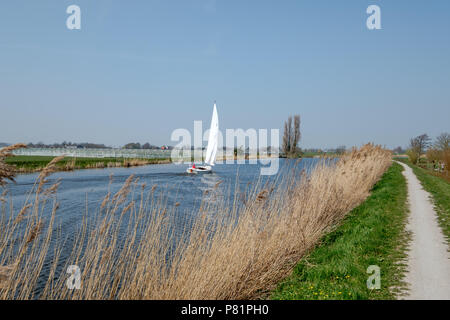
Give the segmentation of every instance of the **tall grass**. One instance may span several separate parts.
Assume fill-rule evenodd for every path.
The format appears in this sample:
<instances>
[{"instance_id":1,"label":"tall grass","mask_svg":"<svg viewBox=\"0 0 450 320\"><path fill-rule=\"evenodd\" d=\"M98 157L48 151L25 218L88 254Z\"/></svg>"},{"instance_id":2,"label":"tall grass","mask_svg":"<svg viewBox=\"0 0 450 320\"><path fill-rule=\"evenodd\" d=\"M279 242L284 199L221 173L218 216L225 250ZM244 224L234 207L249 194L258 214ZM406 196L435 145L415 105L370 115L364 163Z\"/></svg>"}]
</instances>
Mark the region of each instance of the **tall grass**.
<instances>
[{"instance_id":1,"label":"tall grass","mask_svg":"<svg viewBox=\"0 0 450 320\"><path fill-rule=\"evenodd\" d=\"M58 205L56 201L48 203L49 199L53 198L58 188L60 182L47 186L47 178L55 169L56 164L63 157L55 157L39 175L35 183L30 191L22 208L15 214L11 205L11 211L7 212L5 206L7 190L3 191L0 199L1 205L0 226L0 299L27 299L33 297L36 286L49 250L54 230L55 215ZM1 178L7 178L12 181L16 172L14 167L5 165L3 160L11 155L12 150L25 146L18 144L0 150L0 165L3 169ZM46 222L42 217L46 209L51 210ZM57 262L57 254L54 261Z\"/></svg>"},{"instance_id":2,"label":"tall grass","mask_svg":"<svg viewBox=\"0 0 450 320\"><path fill-rule=\"evenodd\" d=\"M11 249L10 239L15 235L13 231L4 234L2 230L14 230L14 221L18 214L10 212L9 218L0 220L0 257L0 281L0 298L83 299L250 299L261 298L289 273L297 262L316 245L323 234L332 230L349 211L361 203L368 195L371 188L391 164L391 153L381 148L369 144L346 154L334 164L322 162L308 174L292 172L277 179L274 183L255 187L243 199L238 191L232 203L220 199L221 190L217 185L204 193L217 201L203 201L193 223L177 233L173 228L176 206L168 207L164 194L155 197L155 186L148 193L132 175L116 194L108 193L96 214L91 217L87 215L72 247L70 256L63 264L59 260L62 244L54 252L54 260L44 288L38 297L34 291L44 258L49 251L48 241L51 237L57 204L53 205L52 214L46 228L33 238L31 250L27 244L34 227L39 221L39 209L27 218L28 237L23 235L19 251ZM69 265L78 265L81 271L81 286L79 290L70 290L66 285L67 275L65 271ZM31 204L34 209L40 203L43 190L38 187L35 191L37 200ZM56 192L56 186L49 188Z\"/></svg>"}]
</instances>

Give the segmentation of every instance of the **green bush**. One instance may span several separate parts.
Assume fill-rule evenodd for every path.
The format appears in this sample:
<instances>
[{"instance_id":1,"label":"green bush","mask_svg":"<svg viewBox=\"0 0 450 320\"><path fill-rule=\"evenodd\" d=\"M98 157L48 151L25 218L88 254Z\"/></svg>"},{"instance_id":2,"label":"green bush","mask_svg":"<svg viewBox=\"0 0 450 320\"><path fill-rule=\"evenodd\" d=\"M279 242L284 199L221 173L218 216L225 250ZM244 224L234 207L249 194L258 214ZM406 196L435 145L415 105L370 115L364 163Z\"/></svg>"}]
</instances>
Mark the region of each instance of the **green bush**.
<instances>
[{"instance_id":1,"label":"green bush","mask_svg":"<svg viewBox=\"0 0 450 320\"><path fill-rule=\"evenodd\" d=\"M417 164L418 161L420 157L419 153L418 153L415 151L411 149L408 149L406 153L408 155L410 162L414 163L412 164Z\"/></svg>"}]
</instances>

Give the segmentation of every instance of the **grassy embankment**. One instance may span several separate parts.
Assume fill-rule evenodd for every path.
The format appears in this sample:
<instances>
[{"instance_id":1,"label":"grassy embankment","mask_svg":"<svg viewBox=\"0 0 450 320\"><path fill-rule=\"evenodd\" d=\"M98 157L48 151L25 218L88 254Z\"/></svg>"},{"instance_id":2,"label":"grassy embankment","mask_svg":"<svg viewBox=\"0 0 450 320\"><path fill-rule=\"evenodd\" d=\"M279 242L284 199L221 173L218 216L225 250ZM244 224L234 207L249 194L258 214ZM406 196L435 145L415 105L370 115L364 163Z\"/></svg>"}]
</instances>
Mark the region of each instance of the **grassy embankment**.
<instances>
[{"instance_id":1,"label":"grassy embankment","mask_svg":"<svg viewBox=\"0 0 450 320\"><path fill-rule=\"evenodd\" d=\"M300 262L295 268L291 276L281 283L271 296L271 299L393 299L402 287L401 276L404 270L405 246L409 237L404 230L407 214L407 206L406 202L407 194L406 182L402 174L402 167L397 164L393 164L378 183L373 188L371 194L366 201L352 211L337 229L323 237L319 246ZM365 272L370 265L379 265L381 272L381 290L368 290L366 282L369 275Z\"/></svg>"},{"instance_id":2,"label":"grassy embankment","mask_svg":"<svg viewBox=\"0 0 450 320\"><path fill-rule=\"evenodd\" d=\"M412 164L409 160L405 159L398 160L401 161L409 165L421 183L424 189L432 195L432 199L434 203L436 211L438 215L438 221L450 246L450 182L439 176L431 169L424 169Z\"/></svg>"},{"instance_id":3,"label":"grassy embankment","mask_svg":"<svg viewBox=\"0 0 450 320\"><path fill-rule=\"evenodd\" d=\"M56 163L56 171L67 171L79 169L101 168L114 167L126 167L146 165L151 164L170 163L170 159L142 159L108 158L79 158L67 157ZM50 156L14 156L6 159L7 164L16 166L18 172L24 173L40 171L47 166L54 157Z\"/></svg>"}]
</instances>

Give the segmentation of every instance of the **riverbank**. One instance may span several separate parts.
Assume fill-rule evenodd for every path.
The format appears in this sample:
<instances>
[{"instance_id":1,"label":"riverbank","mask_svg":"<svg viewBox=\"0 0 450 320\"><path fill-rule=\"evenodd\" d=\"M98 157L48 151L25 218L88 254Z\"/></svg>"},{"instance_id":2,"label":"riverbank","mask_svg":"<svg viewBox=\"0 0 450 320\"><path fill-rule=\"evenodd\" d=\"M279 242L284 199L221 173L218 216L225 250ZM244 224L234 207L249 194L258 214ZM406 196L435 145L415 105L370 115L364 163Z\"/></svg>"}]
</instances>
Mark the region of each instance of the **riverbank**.
<instances>
[{"instance_id":1,"label":"riverbank","mask_svg":"<svg viewBox=\"0 0 450 320\"><path fill-rule=\"evenodd\" d=\"M56 163L55 171L71 171L81 169L95 169L121 167L130 167L154 164L166 164L171 163L171 159L142 159L108 158L81 158L67 157ZM7 158L5 162L9 165L14 165L18 173L28 173L39 172L49 164L54 157L50 156L16 156Z\"/></svg>"},{"instance_id":2,"label":"riverbank","mask_svg":"<svg viewBox=\"0 0 450 320\"><path fill-rule=\"evenodd\" d=\"M70 171L84 169L93 169L142 166L156 164L168 164L172 163L171 158L159 158L147 159L139 158L135 159L131 158L113 158L109 157L105 158L87 158L65 157L56 164L55 171ZM40 172L56 157L50 156L31 156L18 155L7 158L5 162L9 165L15 165L18 174ZM217 163L224 162L228 160L238 161L259 160L271 160L278 159L278 157L263 156L253 157L246 156L246 157L235 156L226 158L225 156L217 158ZM301 158L321 158L318 156L308 155Z\"/></svg>"},{"instance_id":3,"label":"riverbank","mask_svg":"<svg viewBox=\"0 0 450 320\"><path fill-rule=\"evenodd\" d=\"M271 294L271 299L280 300L342 300L365 299L395 299L404 289L403 277L405 273L404 260L406 256L406 247L409 237L405 230L407 219L407 184L402 174L403 168L398 164L393 164L374 187L366 201L356 208L345 218L337 229L323 237L319 246L299 262L290 276L278 285L277 289ZM368 290L366 282L369 276L366 272L370 265L379 266L381 271L381 288L377 290Z\"/></svg>"},{"instance_id":4,"label":"riverbank","mask_svg":"<svg viewBox=\"0 0 450 320\"><path fill-rule=\"evenodd\" d=\"M53 159L39 176L29 193L34 195L26 199L22 207L11 210L5 207L6 219L0 219L0 229L5 231L0 239L0 266L5 272L0 299L112 299L259 299L275 288L278 283L292 272L293 267L317 246L318 242L346 217L350 211L365 201L376 183L391 165L390 151L369 144L346 154L338 161L331 163L324 161L316 164L312 170L289 170L272 181L261 185L253 184L248 191L241 192L238 184L231 202L224 195L228 187L219 180L205 181L209 187L200 189L203 194L200 209L178 211L181 201L175 203L166 188L156 184L148 185L133 174L121 182L121 189L113 188L94 206L78 207L84 212L81 225L76 228L74 241L69 244L63 240L67 233L54 232L61 206L58 195L60 181L47 179L61 158ZM66 269L75 265L79 267L82 285L79 290L68 290ZM176 220L182 212L184 217L191 214L192 220L175 230ZM2 166L6 169L3 184L15 179L8 166ZM47 259L49 252L56 252L56 258ZM177 241L169 246L176 230ZM16 246L20 249L17 255L11 250ZM105 178L105 186L112 181Z\"/></svg>"},{"instance_id":5,"label":"riverbank","mask_svg":"<svg viewBox=\"0 0 450 320\"><path fill-rule=\"evenodd\" d=\"M205 198L198 212L192 212L194 218L188 227L180 229L177 237L182 240L168 247L173 235L171 231L179 214L177 210L179 203L171 205L166 190L155 193L156 184L149 189L131 174L120 189L105 196L98 210L92 209L86 210L74 242L69 246L54 232L53 224L60 209L57 200L59 181L50 186L48 178L59 159L52 160L39 177L24 207L16 212L4 211L13 215L0 221L0 227L6 234L0 241L0 266L9 271L0 294L0 299L35 298L40 274L45 271L43 278L46 287L39 294L40 299L183 299L258 299L264 296L291 273L294 266L315 247L320 239L342 221L350 211L366 200L372 188L391 164L391 153L377 146L367 145L346 154L332 166L323 161L310 171L290 171L260 188L254 187L232 202L227 201L218 181L204 192ZM81 270L81 286L79 290L67 290L65 269L76 264ZM61 266L58 259L45 260L49 251L62 252L63 247L68 257ZM10 253L15 244L23 249L18 257ZM17 236L18 224L23 226L21 237ZM167 265L167 256L171 262Z\"/></svg>"}]
</instances>

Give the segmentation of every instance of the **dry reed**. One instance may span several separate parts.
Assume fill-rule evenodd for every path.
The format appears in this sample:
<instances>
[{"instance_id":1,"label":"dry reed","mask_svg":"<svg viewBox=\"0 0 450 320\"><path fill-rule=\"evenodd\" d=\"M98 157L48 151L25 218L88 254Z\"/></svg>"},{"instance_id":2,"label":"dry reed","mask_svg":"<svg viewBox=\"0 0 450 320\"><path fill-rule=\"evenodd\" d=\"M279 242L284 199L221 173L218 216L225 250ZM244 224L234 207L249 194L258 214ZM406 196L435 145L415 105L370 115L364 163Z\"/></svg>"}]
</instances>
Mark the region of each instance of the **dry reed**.
<instances>
[{"instance_id":1,"label":"dry reed","mask_svg":"<svg viewBox=\"0 0 450 320\"><path fill-rule=\"evenodd\" d=\"M46 284L39 298L46 299L250 299L261 298L292 270L293 266L316 245L322 236L336 226L350 210L361 203L368 195L371 189L391 163L391 153L379 147L368 144L358 150L354 149L332 165L325 159L307 175L302 171L301 180L296 172L277 179L274 184L252 188L245 197L245 203L239 200L242 193L237 191L232 204L222 201L223 190L218 185L204 194L218 201L204 201L195 221L179 235L172 230L175 209L179 206L168 207L164 192L155 197L155 185L146 195L142 186L138 200L134 196L139 182L132 175L115 195L107 194L96 215L90 219L85 218L72 249L70 256L60 269L65 271L68 265L78 265L81 270L81 289L71 291L66 285L67 275L63 272L57 277L59 250L55 250L55 258ZM0 266L12 265L16 261L20 262L8 274L8 279L0 290L0 298L35 298L32 289L36 282L39 266L31 271L29 257L25 264L19 259L1 259ZM51 235L51 229L32 238L36 249L30 254L38 261L42 262L48 248L46 241ZM41 221L40 217L35 215L28 227L25 239L29 239ZM0 258L5 251L13 253L7 244L9 237L2 234L0 238ZM0 227L8 229L15 224L6 219ZM29 246L25 240L21 246Z\"/></svg>"},{"instance_id":2,"label":"dry reed","mask_svg":"<svg viewBox=\"0 0 450 320\"><path fill-rule=\"evenodd\" d=\"M48 183L47 177L55 171L57 162L63 157L56 157L41 172L29 193L21 210L15 216L12 205L9 214L6 213L5 204L2 204L0 222L0 299L31 299L35 293L35 289L50 247L53 233L55 216L58 205L56 201L55 196L59 182L45 188ZM6 178L13 181L16 171L5 174L0 172L0 178ZM44 215L50 199L53 199L50 210L50 214L47 214L47 220L44 224ZM6 148L8 153L13 149L24 145L16 145ZM0 158L0 165L5 165L4 158ZM0 154L5 154L5 149L1 149ZM57 255L53 262L57 263Z\"/></svg>"},{"instance_id":3,"label":"dry reed","mask_svg":"<svg viewBox=\"0 0 450 320\"><path fill-rule=\"evenodd\" d=\"M1 149L0 150L0 186L4 186L5 185L7 180L14 181L14 177L16 173L16 170L14 166L9 165L5 162L5 158L13 156L12 151L22 148L26 148L26 144L16 144L14 145L8 146Z\"/></svg>"}]
</instances>

